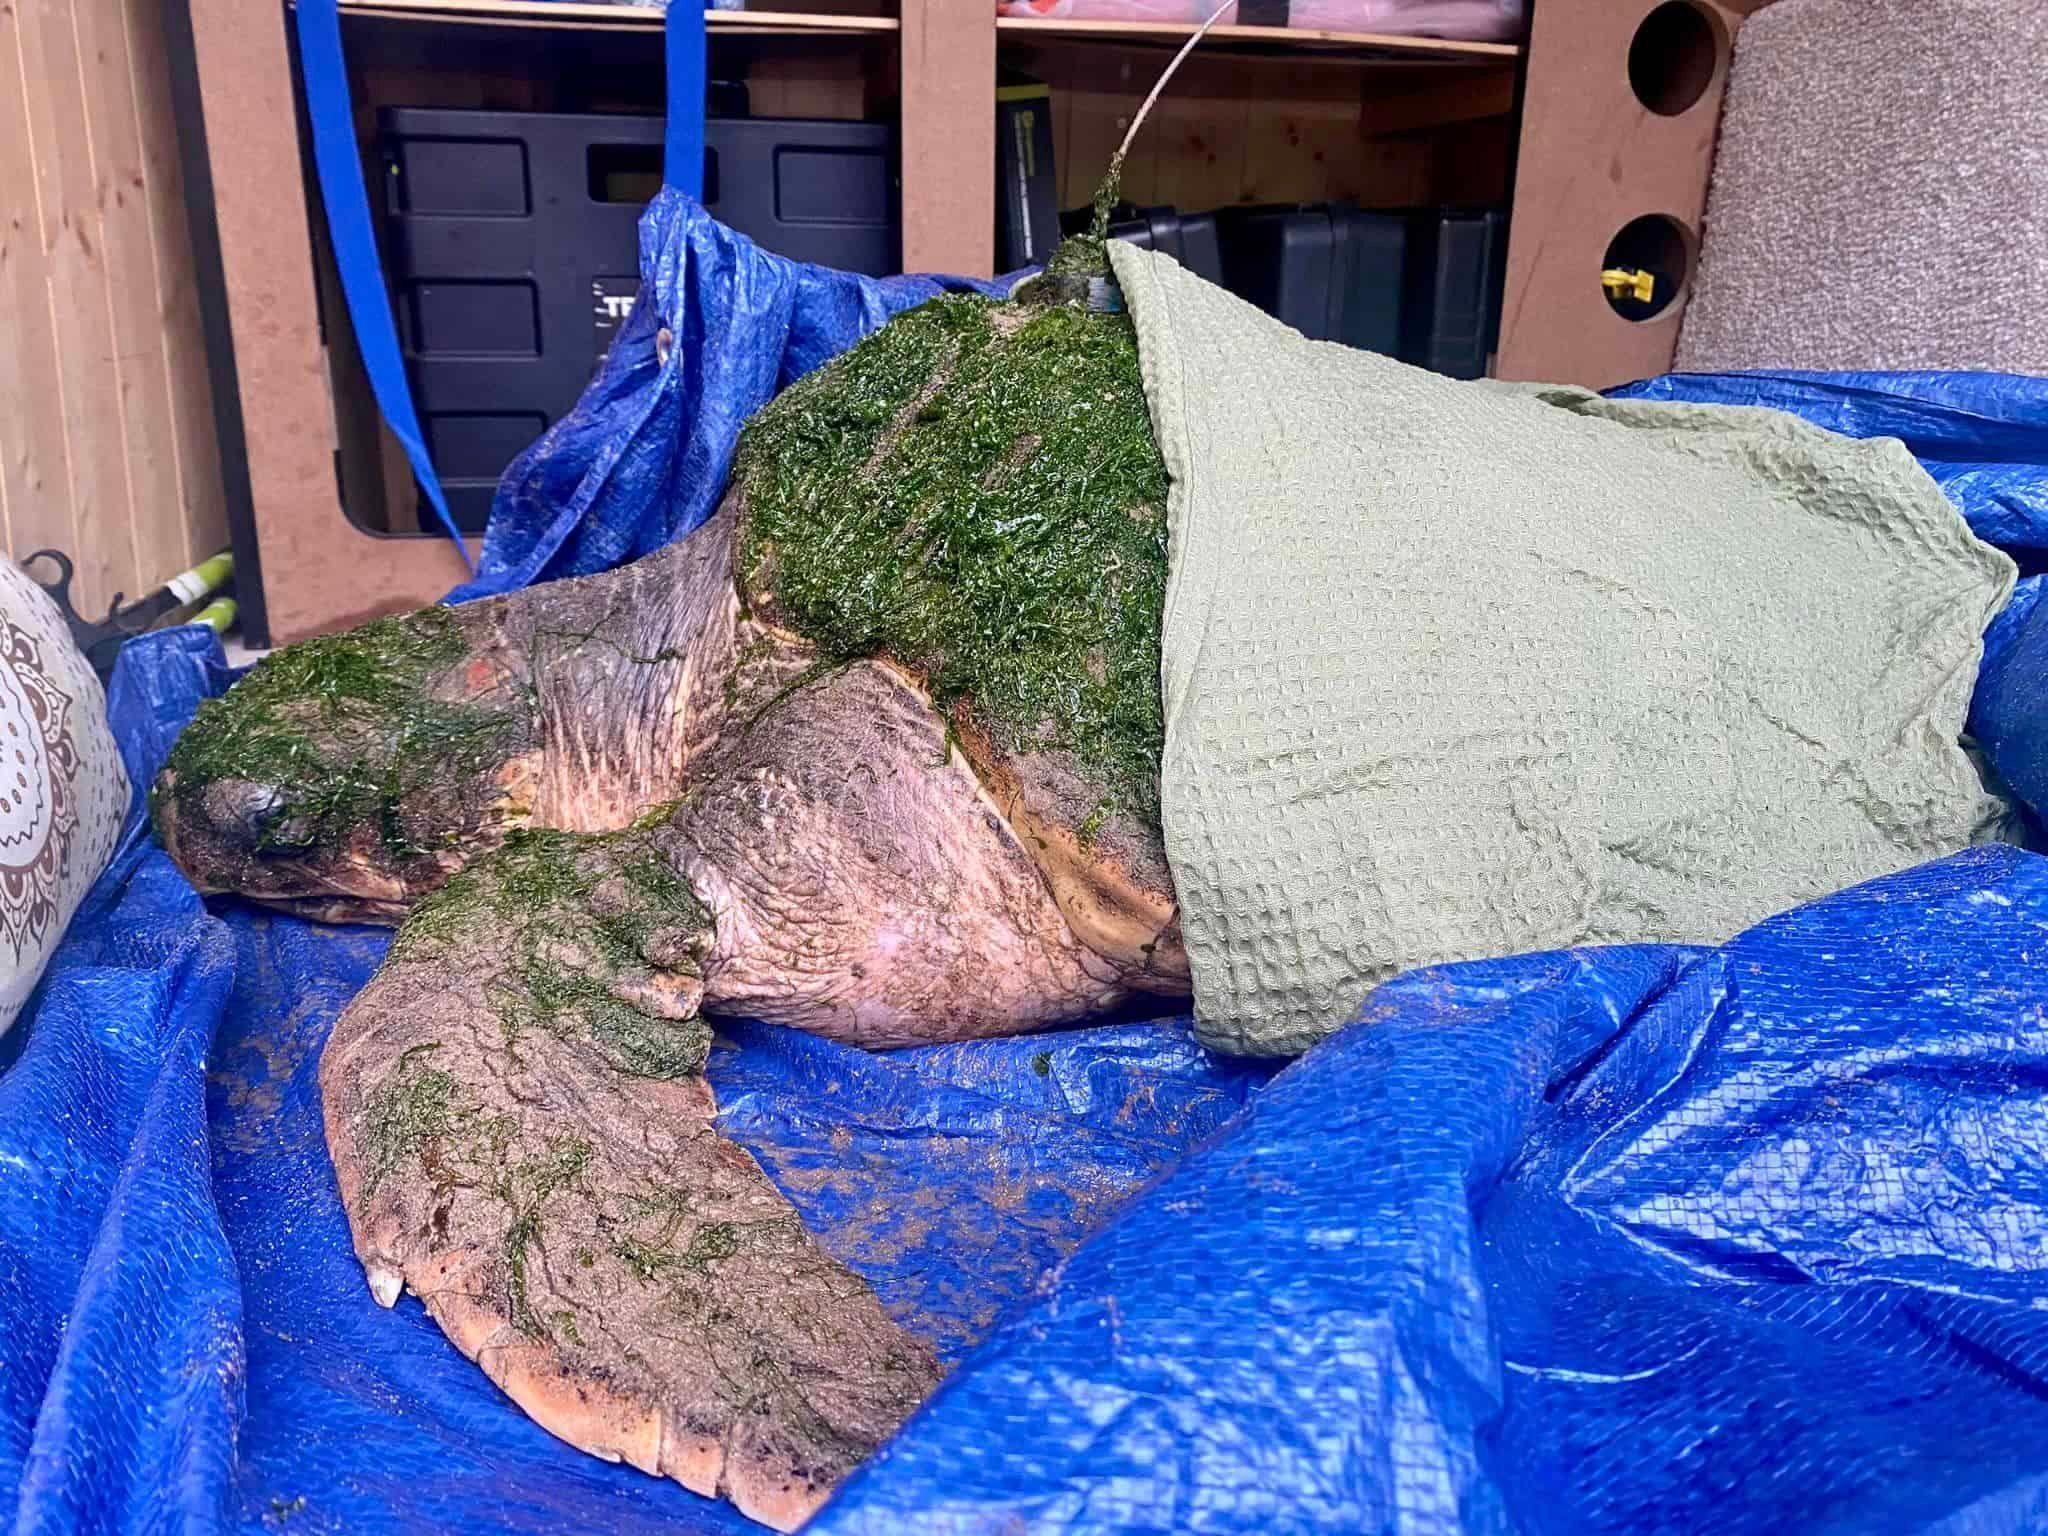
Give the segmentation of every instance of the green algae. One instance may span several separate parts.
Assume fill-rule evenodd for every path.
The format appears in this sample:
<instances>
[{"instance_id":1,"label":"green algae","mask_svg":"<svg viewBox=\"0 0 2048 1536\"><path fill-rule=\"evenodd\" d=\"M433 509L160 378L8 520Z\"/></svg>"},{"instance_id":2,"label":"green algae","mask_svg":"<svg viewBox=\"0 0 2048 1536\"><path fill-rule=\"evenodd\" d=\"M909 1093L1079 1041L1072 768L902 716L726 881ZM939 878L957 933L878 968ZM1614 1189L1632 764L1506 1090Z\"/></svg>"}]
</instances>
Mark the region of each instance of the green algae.
<instances>
[{"instance_id":1,"label":"green algae","mask_svg":"<svg viewBox=\"0 0 2048 1536\"><path fill-rule=\"evenodd\" d=\"M1044 266L1047 275L1106 279L1110 273L1105 234L1092 232L1063 240Z\"/></svg>"},{"instance_id":2,"label":"green algae","mask_svg":"<svg viewBox=\"0 0 2048 1536\"><path fill-rule=\"evenodd\" d=\"M528 1251L541 1237L543 1207L556 1192L579 1181L590 1166L593 1148L589 1142L576 1136L549 1140L545 1150L505 1168L492 1192L511 1212L503 1251L512 1323L530 1336L544 1336L548 1330L529 1302L527 1265Z\"/></svg>"},{"instance_id":3,"label":"green algae","mask_svg":"<svg viewBox=\"0 0 2048 1536\"><path fill-rule=\"evenodd\" d=\"M741 1224L721 1221L699 1222L691 1228L687 1242L678 1244L680 1230L688 1218L689 1200L685 1191L663 1188L631 1201L629 1220L653 1218L666 1221L652 1236L625 1230L613 1240L613 1252L644 1283L671 1281L737 1255L742 1245ZM776 1217L757 1225L771 1226L788 1218Z\"/></svg>"},{"instance_id":4,"label":"green algae","mask_svg":"<svg viewBox=\"0 0 2048 1536\"><path fill-rule=\"evenodd\" d=\"M537 1335L547 1331L528 1299L528 1251L542 1238L545 1206L556 1194L579 1183L591 1165L593 1146L581 1137L550 1138L540 1152L516 1158L511 1154L521 1126L511 1116L491 1114L448 1073L425 1063L442 1046L430 1043L409 1048L366 1103L362 1133L370 1170L365 1195L373 1195L384 1179L405 1163L416 1163L438 1187L475 1190L504 1208L506 1223L502 1254L511 1319L522 1331Z\"/></svg>"},{"instance_id":5,"label":"green algae","mask_svg":"<svg viewBox=\"0 0 2048 1536\"><path fill-rule=\"evenodd\" d=\"M441 1046L427 1042L404 1051L390 1077L370 1100L364 1120L363 1140L369 1153L367 1193L374 1194L386 1176L420 1153L430 1143L452 1135L470 1113L457 1105L458 1085L451 1074L425 1065L427 1058Z\"/></svg>"},{"instance_id":6,"label":"green algae","mask_svg":"<svg viewBox=\"0 0 2048 1536\"><path fill-rule=\"evenodd\" d=\"M521 1039L534 1029L596 1049L613 1070L630 1077L676 1079L702 1073L711 1033L700 1019L674 1021L650 1015L625 1000L624 988L649 983L657 955L668 970L694 971L683 946L709 927L709 914L661 851L657 822L648 819L621 832L597 835L521 829L421 902L394 941L387 965L446 966L487 961L497 969L485 992L515 1063ZM442 1045L433 1041L407 1049L364 1105L362 1136L370 1172L368 1194L401 1165L417 1166L437 1188L474 1190L503 1210L498 1256L509 1318L524 1333L580 1343L575 1313L536 1305L532 1255L544 1242L550 1202L569 1191L603 1215L607 1194L592 1188L593 1145L581 1136L549 1136L523 1113L495 1114L436 1059ZM736 1235L705 1226L677 1253L650 1246L645 1262L701 1267L737 1252ZM628 1212L673 1207L681 1221L683 1192L658 1190L626 1197ZM596 1254L582 1247L574 1257L587 1270Z\"/></svg>"},{"instance_id":7,"label":"green algae","mask_svg":"<svg viewBox=\"0 0 2048 1536\"><path fill-rule=\"evenodd\" d=\"M709 1050L710 1032L700 1021L653 1018L620 996L621 985L645 978L663 934L708 931L709 913L655 844L647 817L622 832L597 835L538 829L515 829L498 850L471 864L418 904L392 945L393 960L456 959L467 944L510 945L507 961L490 994L510 1049L530 1027L560 1038L586 1038L621 1074L669 1081L700 1072Z\"/></svg>"},{"instance_id":8,"label":"green algae","mask_svg":"<svg viewBox=\"0 0 2048 1536\"><path fill-rule=\"evenodd\" d=\"M456 1170L469 1181L488 1180L507 1163L508 1151L519 1126L507 1116L488 1114L450 1072L429 1064L432 1055L443 1048L438 1042L428 1042L407 1049L366 1103L362 1133L370 1170L365 1194L374 1194L385 1178L409 1161L424 1164L432 1152L446 1170Z\"/></svg>"},{"instance_id":9,"label":"green algae","mask_svg":"<svg viewBox=\"0 0 2048 1536\"><path fill-rule=\"evenodd\" d=\"M1066 304L1003 305L951 296L909 313L765 406L744 433L734 468L749 508L738 558L743 590L835 659L888 655L923 675L943 708L961 704L1001 750L1067 752L1100 796L1103 815L1126 811L1157 825L1157 764L1163 739L1158 647L1166 577L1166 472L1153 439L1130 319Z\"/></svg>"},{"instance_id":10,"label":"green algae","mask_svg":"<svg viewBox=\"0 0 2048 1536\"><path fill-rule=\"evenodd\" d=\"M626 1196L610 1242L611 1252L643 1284L664 1286L679 1300L688 1301L705 1271L750 1249L756 1251L803 1238L802 1221L790 1211L750 1221L694 1220L690 1191L671 1185L655 1185L644 1193Z\"/></svg>"},{"instance_id":11,"label":"green algae","mask_svg":"<svg viewBox=\"0 0 2048 1536\"><path fill-rule=\"evenodd\" d=\"M456 619L443 607L374 621L348 633L290 645L265 658L227 695L203 703L167 760L178 799L193 797L218 781L237 780L274 787L278 799L267 812L257 852L284 852L343 843L360 827L372 828L388 853L413 859L435 851L416 844L405 823L405 802L421 788L464 783L513 747L522 727L516 711L493 704L435 698L432 687L469 649Z\"/></svg>"},{"instance_id":12,"label":"green algae","mask_svg":"<svg viewBox=\"0 0 2048 1536\"><path fill-rule=\"evenodd\" d=\"M709 1030L653 1018L613 1000L607 1004L587 1003L589 1036L616 1069L625 1075L653 1080L674 1080L702 1073L710 1049Z\"/></svg>"},{"instance_id":13,"label":"green algae","mask_svg":"<svg viewBox=\"0 0 2048 1536\"><path fill-rule=\"evenodd\" d=\"M529 1300L529 1252L543 1237L546 1204L562 1191L580 1185L594 1158L592 1144L581 1137L549 1138L542 1151L515 1158L511 1151L521 1128L513 1117L488 1113L449 1073L424 1064L440 1045L431 1043L409 1048L367 1103L362 1132L371 1170L365 1195L373 1195L383 1179L404 1163L416 1163L438 1188L474 1190L504 1208L506 1224L501 1253L510 1318L521 1331L539 1337L551 1331ZM553 1315L555 1335L579 1343L572 1315L561 1311Z\"/></svg>"}]
</instances>

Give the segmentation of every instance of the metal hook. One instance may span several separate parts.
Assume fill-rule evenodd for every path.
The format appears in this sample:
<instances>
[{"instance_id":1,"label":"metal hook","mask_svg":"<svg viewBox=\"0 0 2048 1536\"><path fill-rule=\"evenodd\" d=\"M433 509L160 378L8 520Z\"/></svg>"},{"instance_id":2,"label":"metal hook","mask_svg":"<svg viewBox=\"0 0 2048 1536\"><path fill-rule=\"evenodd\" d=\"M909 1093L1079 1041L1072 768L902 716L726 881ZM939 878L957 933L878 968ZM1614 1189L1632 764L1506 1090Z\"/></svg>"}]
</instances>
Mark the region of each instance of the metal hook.
<instances>
[{"instance_id":1,"label":"metal hook","mask_svg":"<svg viewBox=\"0 0 2048 1536\"><path fill-rule=\"evenodd\" d=\"M51 596L82 649L90 638L99 638L108 628L116 626L116 616L125 594L116 592L104 620L92 621L75 608L70 591L76 574L74 561L60 549L44 548L27 555L20 563L32 580ZM57 567L58 575L54 582L45 582L29 568L35 561L48 559Z\"/></svg>"},{"instance_id":2,"label":"metal hook","mask_svg":"<svg viewBox=\"0 0 2048 1536\"><path fill-rule=\"evenodd\" d=\"M77 572L73 560L61 550L45 548L34 552L18 562L26 574L53 599L78 649L102 678L109 676L120 645L181 604L193 602L224 584L233 566L224 553L176 577L157 592L122 611L123 594L117 592L103 620L94 621L81 614L74 605L71 588ZM29 569L35 562L47 559L58 571L54 581L44 581Z\"/></svg>"}]
</instances>

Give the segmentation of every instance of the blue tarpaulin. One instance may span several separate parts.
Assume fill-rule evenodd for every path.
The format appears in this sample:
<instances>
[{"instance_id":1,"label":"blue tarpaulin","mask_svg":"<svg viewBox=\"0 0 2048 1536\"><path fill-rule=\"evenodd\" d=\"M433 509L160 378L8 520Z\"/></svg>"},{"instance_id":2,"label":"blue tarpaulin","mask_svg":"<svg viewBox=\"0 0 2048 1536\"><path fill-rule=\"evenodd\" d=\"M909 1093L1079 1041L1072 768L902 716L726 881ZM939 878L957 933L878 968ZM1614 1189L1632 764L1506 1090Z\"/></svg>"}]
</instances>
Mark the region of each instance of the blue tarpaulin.
<instances>
[{"instance_id":1,"label":"blue tarpaulin","mask_svg":"<svg viewBox=\"0 0 2048 1536\"><path fill-rule=\"evenodd\" d=\"M946 291L1002 292L1003 284L917 276L875 279L788 261L721 224L685 193L665 187L643 217L640 234L642 287L656 302L638 304L614 341L602 371L578 405L508 467L495 498L478 577L454 594L457 600L516 589L533 581L600 571L648 553L709 519L724 488L725 470L745 418L782 388L900 313Z\"/></svg>"},{"instance_id":2,"label":"blue tarpaulin","mask_svg":"<svg viewBox=\"0 0 2048 1536\"><path fill-rule=\"evenodd\" d=\"M1118 1020L1053 1036L871 1055L768 1026L730 1024L711 1064L727 1131L754 1149L817 1233L956 1366L934 1401L819 1519L820 1531L1344 1531L2039 1530L2048 1505L2048 859L1987 848L1780 916L1721 948L1585 951L1441 968L1381 987L1353 1026L1281 1073L1204 1056L1180 1019ZM740 1517L669 1484L571 1452L520 1416L409 1299L377 1309L355 1265L325 1152L313 1069L328 1028L382 954L386 935L200 902L148 838L138 806L116 860L75 920L0 1069L0 1479L21 1532L742 1530ZM480 577L491 590L622 559L695 525L716 496L737 423L776 386L850 342L919 290L826 277L762 256L668 192L643 229L648 296L587 401L508 475ZM1902 432L1980 531L2031 563L2048 544L2048 385L1992 377L1742 377L1644 386L1788 406L1846 431ZM1971 727L2008 782L2048 806L2047 611L2034 580L1997 624ZM198 701L230 680L210 635L181 629L129 647L109 703L132 776L144 786Z\"/></svg>"},{"instance_id":3,"label":"blue tarpaulin","mask_svg":"<svg viewBox=\"0 0 2048 1536\"><path fill-rule=\"evenodd\" d=\"M815 1529L835 1532L1356 1531L1579 1533L2037 1531L2047 1510L2048 1400L2042 1389L2048 1283L2048 859L2001 849L1968 854L1774 919L1718 950L1626 949L1528 957L1413 973L1381 987L1352 1026L1272 1081L1238 1124L1131 1205L993 1336L894 1444L849 1484Z\"/></svg>"},{"instance_id":4,"label":"blue tarpaulin","mask_svg":"<svg viewBox=\"0 0 2048 1536\"><path fill-rule=\"evenodd\" d=\"M386 931L308 924L229 901L210 914L147 834L138 805L117 858L66 936L0 1087L0 1490L17 1487L19 1531L209 1531L220 1529L498 1531L755 1529L726 1507L574 1452L524 1420L409 1299L386 1313L368 1297L324 1150L316 1076L319 1051L335 1018L383 956ZM867 1273L896 1311L956 1360L1117 1202L1234 1114L1268 1069L1207 1058L1173 1020L1111 1022L1057 1036L875 1055L770 1026L729 1023L710 1067L728 1132L754 1149L832 1250ZM186 628L129 647L109 705L135 781L146 785L199 700L229 682L210 632Z\"/></svg>"}]
</instances>

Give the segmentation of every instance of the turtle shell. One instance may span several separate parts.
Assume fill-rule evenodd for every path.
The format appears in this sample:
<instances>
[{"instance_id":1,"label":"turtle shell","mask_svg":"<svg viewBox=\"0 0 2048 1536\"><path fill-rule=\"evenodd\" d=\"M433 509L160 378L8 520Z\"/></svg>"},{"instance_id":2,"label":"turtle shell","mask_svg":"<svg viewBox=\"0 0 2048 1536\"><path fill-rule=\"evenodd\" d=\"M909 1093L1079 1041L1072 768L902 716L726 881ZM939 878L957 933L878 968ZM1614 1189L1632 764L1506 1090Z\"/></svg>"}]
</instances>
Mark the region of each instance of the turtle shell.
<instances>
[{"instance_id":1,"label":"turtle shell","mask_svg":"<svg viewBox=\"0 0 2048 1536\"><path fill-rule=\"evenodd\" d=\"M1130 317L1091 309L1042 286L1037 297L1000 302L969 296L943 297L896 319L858 346L788 389L749 423L734 463L735 498L743 510L734 555L741 600L754 618L804 637L828 659L883 658L913 675L950 720L951 736L1045 870L1078 937L1100 952L1142 967L1152 965L1176 910L1159 828L1159 764L1163 738L1159 639L1167 573L1166 470L1154 441Z\"/></svg>"}]
</instances>

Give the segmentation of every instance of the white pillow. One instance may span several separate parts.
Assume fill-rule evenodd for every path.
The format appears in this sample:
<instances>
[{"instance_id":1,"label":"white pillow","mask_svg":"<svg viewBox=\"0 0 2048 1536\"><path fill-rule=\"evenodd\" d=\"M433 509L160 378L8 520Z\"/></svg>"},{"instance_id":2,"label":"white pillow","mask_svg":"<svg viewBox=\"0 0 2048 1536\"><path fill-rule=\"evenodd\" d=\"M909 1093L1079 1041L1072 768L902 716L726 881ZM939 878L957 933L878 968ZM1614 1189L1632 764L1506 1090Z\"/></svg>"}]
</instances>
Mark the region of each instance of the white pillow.
<instances>
[{"instance_id":1,"label":"white pillow","mask_svg":"<svg viewBox=\"0 0 2048 1536\"><path fill-rule=\"evenodd\" d=\"M0 561L0 1035L11 1027L87 890L107 865L129 803L129 783L106 719L104 693L49 596L13 561Z\"/></svg>"}]
</instances>

